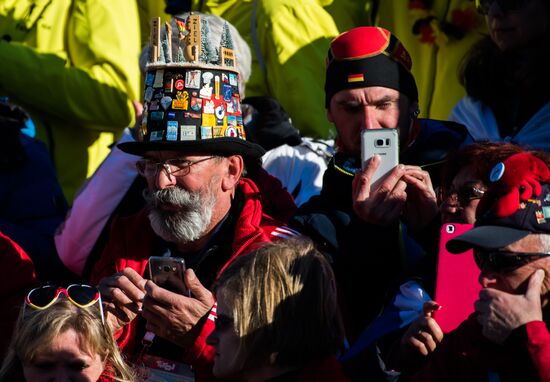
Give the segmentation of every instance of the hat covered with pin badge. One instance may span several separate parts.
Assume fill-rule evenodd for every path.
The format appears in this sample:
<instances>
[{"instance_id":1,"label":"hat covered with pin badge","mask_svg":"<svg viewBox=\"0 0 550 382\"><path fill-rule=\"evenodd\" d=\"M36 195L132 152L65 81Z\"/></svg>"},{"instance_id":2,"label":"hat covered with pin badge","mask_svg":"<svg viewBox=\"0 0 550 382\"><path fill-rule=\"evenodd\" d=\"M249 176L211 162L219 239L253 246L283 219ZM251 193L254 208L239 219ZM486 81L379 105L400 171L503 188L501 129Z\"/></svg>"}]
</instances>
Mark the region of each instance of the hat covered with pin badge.
<instances>
[{"instance_id":1,"label":"hat covered with pin badge","mask_svg":"<svg viewBox=\"0 0 550 382\"><path fill-rule=\"evenodd\" d=\"M229 25L225 23L220 37L212 35L209 25L210 16L190 13L186 18L175 18L161 26L160 18L153 18L152 23L150 54L145 70L144 107L142 121L136 130L136 142L125 142L118 145L121 150L131 154L142 155L148 151L177 151L190 154L203 153L225 156L238 154L249 157L260 158L265 152L262 147L246 140L241 108L241 102L239 89L240 77L237 67L236 57Z\"/></svg>"}]
</instances>

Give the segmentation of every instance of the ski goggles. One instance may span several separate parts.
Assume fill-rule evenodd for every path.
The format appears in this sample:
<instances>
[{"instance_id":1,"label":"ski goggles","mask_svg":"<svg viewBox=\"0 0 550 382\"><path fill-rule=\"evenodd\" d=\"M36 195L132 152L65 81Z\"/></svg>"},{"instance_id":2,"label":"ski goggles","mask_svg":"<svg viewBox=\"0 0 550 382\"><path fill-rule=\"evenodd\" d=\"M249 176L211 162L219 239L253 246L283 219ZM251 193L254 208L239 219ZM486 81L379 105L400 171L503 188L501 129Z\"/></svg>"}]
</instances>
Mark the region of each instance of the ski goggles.
<instances>
[{"instance_id":1,"label":"ski goggles","mask_svg":"<svg viewBox=\"0 0 550 382\"><path fill-rule=\"evenodd\" d=\"M99 302L99 309L101 314L102 322L105 322L100 293L97 288L83 284L72 284L67 287L63 288L51 285L47 285L33 289L26 295L26 304L36 309L41 310L46 309L53 305L58 299L61 294L65 295L68 300L76 306L80 308L87 308Z\"/></svg>"}]
</instances>

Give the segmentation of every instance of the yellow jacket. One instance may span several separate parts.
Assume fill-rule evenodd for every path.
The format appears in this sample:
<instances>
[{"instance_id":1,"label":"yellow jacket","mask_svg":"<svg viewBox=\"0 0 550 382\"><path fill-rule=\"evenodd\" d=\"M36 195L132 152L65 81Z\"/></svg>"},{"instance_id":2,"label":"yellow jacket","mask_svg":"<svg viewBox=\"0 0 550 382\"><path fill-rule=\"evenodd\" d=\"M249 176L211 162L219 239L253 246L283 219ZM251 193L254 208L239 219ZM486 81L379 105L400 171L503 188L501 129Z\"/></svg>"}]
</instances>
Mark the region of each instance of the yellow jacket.
<instances>
[{"instance_id":1,"label":"yellow jacket","mask_svg":"<svg viewBox=\"0 0 550 382\"><path fill-rule=\"evenodd\" d=\"M233 24L250 47L252 54L252 74L246 85L246 96L269 95L277 99L289 114L296 128L305 136L326 138L333 133L333 127L327 120L324 105L324 91L325 59L330 42L339 32L332 16L322 7L332 2L326 0L193 0L193 10L218 15ZM351 25L349 13L338 12L343 25Z\"/></svg>"},{"instance_id":2,"label":"yellow jacket","mask_svg":"<svg viewBox=\"0 0 550 382\"><path fill-rule=\"evenodd\" d=\"M419 91L419 103L422 117L446 120L452 108L465 94L465 90L460 84L458 78L458 70L460 62L467 51L482 35L486 28L484 18L476 13L474 2L469 0L442 0L432 1L431 9L424 10L408 8L411 1L399 0L384 0L379 2L376 18L376 24L387 29L398 37L409 52L413 63L412 69ZM465 29L465 36L461 39L449 37L439 30L437 20L453 23L462 22L471 17L475 25ZM435 34L435 39L433 43L421 42L418 35L413 34L413 25L418 19L431 16L436 17L431 25Z\"/></svg>"},{"instance_id":3,"label":"yellow jacket","mask_svg":"<svg viewBox=\"0 0 550 382\"><path fill-rule=\"evenodd\" d=\"M31 115L37 130L37 137L45 142L51 151L59 179L68 201L72 201L74 194L86 178L90 176L108 153L110 144L114 142L123 128L133 123L134 115L131 99L138 99L139 73L138 61L140 36L136 1L130 0L1 0L0 6L0 59L2 63L0 73L0 95L8 95L11 101L24 107Z\"/></svg>"},{"instance_id":4,"label":"yellow jacket","mask_svg":"<svg viewBox=\"0 0 550 382\"><path fill-rule=\"evenodd\" d=\"M141 49L149 42L150 38L151 24L151 20L155 17L161 17L161 20L163 23L170 20L171 16L164 12L166 5L164 0L136 0L138 11L140 23L141 39Z\"/></svg>"}]
</instances>

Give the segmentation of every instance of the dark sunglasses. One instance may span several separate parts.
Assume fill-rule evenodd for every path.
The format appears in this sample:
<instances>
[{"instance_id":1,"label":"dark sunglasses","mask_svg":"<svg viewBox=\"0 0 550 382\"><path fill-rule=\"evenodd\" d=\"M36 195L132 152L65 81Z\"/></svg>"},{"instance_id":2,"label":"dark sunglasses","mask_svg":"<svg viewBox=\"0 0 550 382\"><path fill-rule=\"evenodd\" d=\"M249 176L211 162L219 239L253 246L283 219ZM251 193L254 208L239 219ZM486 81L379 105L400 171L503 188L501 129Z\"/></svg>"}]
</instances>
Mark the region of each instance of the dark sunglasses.
<instances>
[{"instance_id":1,"label":"dark sunglasses","mask_svg":"<svg viewBox=\"0 0 550 382\"><path fill-rule=\"evenodd\" d=\"M487 15L494 1L498 3L499 7L502 12L515 11L522 9L530 0L476 0L476 6L479 13L483 15Z\"/></svg>"},{"instance_id":2,"label":"dark sunglasses","mask_svg":"<svg viewBox=\"0 0 550 382\"><path fill-rule=\"evenodd\" d=\"M479 248L474 248L474 258L477 265L481 271L487 271L499 273L508 273L520 267L542 258L550 256L550 253L533 253L515 252L491 250L486 250Z\"/></svg>"},{"instance_id":3,"label":"dark sunglasses","mask_svg":"<svg viewBox=\"0 0 550 382\"><path fill-rule=\"evenodd\" d=\"M447 191L440 187L440 201L443 202L447 201L450 198L456 199L462 207L466 206L470 201L482 198L485 192L483 188L477 184L473 183L467 183L462 186L456 191L452 189Z\"/></svg>"},{"instance_id":4,"label":"dark sunglasses","mask_svg":"<svg viewBox=\"0 0 550 382\"><path fill-rule=\"evenodd\" d=\"M80 308L86 308L98 302L101 314L102 321L104 322L104 316L102 306L100 293L97 288L83 284L71 284L66 289L51 285L47 285L33 289L26 295L26 304L34 308L41 310L46 309L54 304L62 293L68 298L68 300Z\"/></svg>"}]
</instances>

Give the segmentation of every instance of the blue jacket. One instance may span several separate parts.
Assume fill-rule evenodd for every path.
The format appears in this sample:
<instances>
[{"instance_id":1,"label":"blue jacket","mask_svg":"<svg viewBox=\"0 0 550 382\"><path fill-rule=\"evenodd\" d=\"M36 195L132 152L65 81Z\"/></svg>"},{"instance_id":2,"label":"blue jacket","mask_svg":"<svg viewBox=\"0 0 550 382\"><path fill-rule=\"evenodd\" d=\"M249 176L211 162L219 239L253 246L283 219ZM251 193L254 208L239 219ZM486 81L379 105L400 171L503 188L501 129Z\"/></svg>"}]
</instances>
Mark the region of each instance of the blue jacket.
<instances>
[{"instance_id":1,"label":"blue jacket","mask_svg":"<svg viewBox=\"0 0 550 382\"><path fill-rule=\"evenodd\" d=\"M0 230L20 245L32 259L37 271L37 277L43 281L54 280L63 280L68 276L56 253L53 237L55 231L64 219L67 209L67 204L60 186L48 152L43 143L17 131L10 134L13 139L11 143L5 142L6 134L2 145L10 145L10 153L0 160Z\"/></svg>"}]
</instances>

